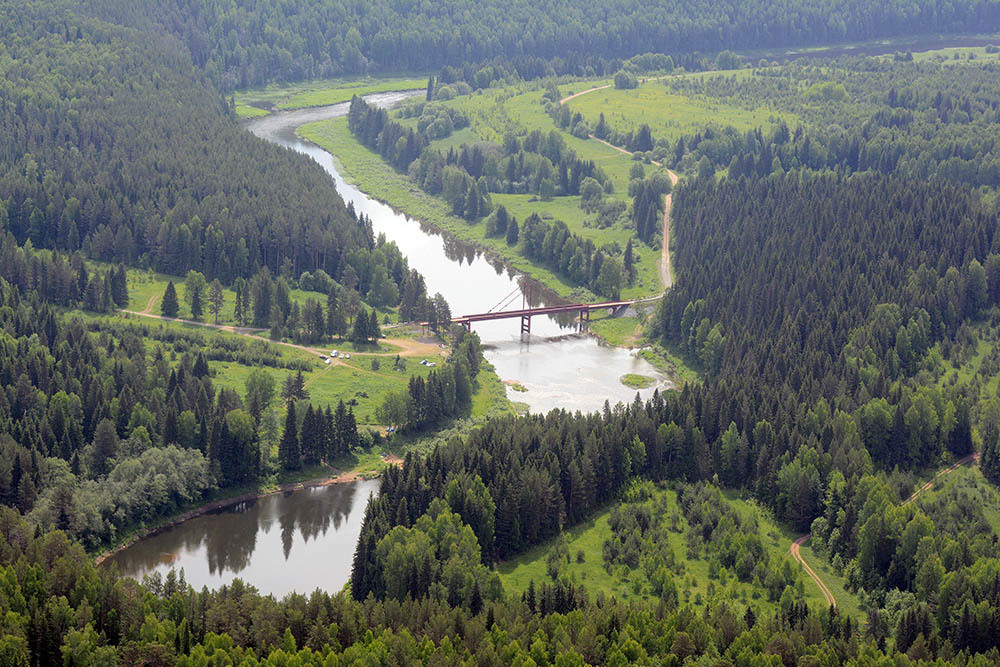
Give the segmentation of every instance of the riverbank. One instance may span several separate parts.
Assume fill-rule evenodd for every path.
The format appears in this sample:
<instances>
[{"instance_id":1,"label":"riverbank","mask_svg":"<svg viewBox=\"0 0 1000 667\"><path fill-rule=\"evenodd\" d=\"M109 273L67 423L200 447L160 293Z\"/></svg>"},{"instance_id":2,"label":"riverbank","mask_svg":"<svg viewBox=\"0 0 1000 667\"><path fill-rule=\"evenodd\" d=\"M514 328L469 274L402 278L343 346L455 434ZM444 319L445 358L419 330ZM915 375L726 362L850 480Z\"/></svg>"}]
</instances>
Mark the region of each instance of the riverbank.
<instances>
[{"instance_id":1,"label":"riverbank","mask_svg":"<svg viewBox=\"0 0 1000 667\"><path fill-rule=\"evenodd\" d=\"M486 238L484 224L474 225L452 214L447 203L420 190L406 176L385 163L381 156L361 144L350 133L345 116L304 125L298 128L297 134L328 152L344 179L364 192L367 196L388 206L398 213L417 220L438 232L448 234L475 247L493 261L499 261L540 283L562 298L598 298L588 290L568 283L552 271L532 263L517 252L501 238Z\"/></svg>"},{"instance_id":2,"label":"riverbank","mask_svg":"<svg viewBox=\"0 0 1000 667\"><path fill-rule=\"evenodd\" d=\"M489 259L503 264L543 285L559 297L572 301L594 301L600 298L583 287L571 285L558 275L546 268L533 263L518 253L502 239L486 237L484 224L471 225L466 221L451 214L446 202L421 191L407 177L386 164L379 155L358 142L348 130L346 117L302 125L296 133L329 153L344 179L364 192L367 196L388 206L398 213L414 219L440 233L452 236L475 247ZM609 345L630 348L637 346L638 338L633 332L641 328L637 317L617 318L624 323L608 329L609 336L604 336L604 326L592 327L591 333ZM629 337L620 337L612 333L624 329L633 333Z\"/></svg>"},{"instance_id":3,"label":"riverbank","mask_svg":"<svg viewBox=\"0 0 1000 667\"><path fill-rule=\"evenodd\" d=\"M362 465L333 475L288 482L274 486L263 487L256 490L223 497L206 503L193 506L176 514L166 517L149 527L139 528L121 542L97 555L95 561L98 566L115 555L142 540L194 518L243 503L282 493L288 493L329 486L334 484L349 483L381 477L381 473L373 473ZM404 460L397 455L389 453L381 457L386 465L401 465Z\"/></svg>"}]
</instances>

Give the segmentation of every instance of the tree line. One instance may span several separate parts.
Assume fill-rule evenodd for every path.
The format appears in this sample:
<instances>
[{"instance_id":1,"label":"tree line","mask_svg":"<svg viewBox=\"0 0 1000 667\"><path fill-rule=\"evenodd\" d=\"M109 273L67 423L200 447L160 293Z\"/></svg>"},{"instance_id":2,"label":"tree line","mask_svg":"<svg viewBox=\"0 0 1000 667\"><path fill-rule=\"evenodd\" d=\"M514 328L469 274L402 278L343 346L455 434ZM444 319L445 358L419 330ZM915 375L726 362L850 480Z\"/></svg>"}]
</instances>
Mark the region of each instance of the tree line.
<instances>
[{"instance_id":1,"label":"tree line","mask_svg":"<svg viewBox=\"0 0 1000 667\"><path fill-rule=\"evenodd\" d=\"M494 237L504 237L508 245L516 247L520 242L524 256L551 267L572 282L585 286L610 299L618 298L622 288L634 274L631 252L622 256L626 266L614 255L623 255L620 246L608 245L598 249L592 241L569 231L565 223L557 221L550 224L535 213L520 224L502 205L493 210L489 192L538 192L544 197L579 194L584 207L600 209L610 181L593 162L579 160L555 129L546 135L537 129L522 139L512 135L506 138L503 147L482 142L472 146L464 145L445 154L427 147L426 137L390 118L385 110L375 107L354 96L348 117L349 127L360 142L376 150L398 169L408 171L411 178L427 192L441 197L451 205L453 213L473 223L485 217L487 235ZM624 208L610 207L611 223Z\"/></svg>"},{"instance_id":2,"label":"tree line","mask_svg":"<svg viewBox=\"0 0 1000 667\"><path fill-rule=\"evenodd\" d=\"M376 72L427 71L478 63L473 71L506 65L535 79L548 73L611 76L622 67L623 60L645 52L670 53L676 61L697 52L835 43L913 34L988 32L1000 24L1000 14L995 3L943 4L931 0L895 1L876 7L849 0L822 6L797 0L771 3L757 1L716 7L680 6L660 0L640 7L616 0L583 6L562 0L503 3L492 1L473 5L457 0L440 7L398 7L389 3L369 3L362 6L333 0L316 3L262 3L249 7L199 2L192 7L180 2L142 2L126 6L107 0L89 0L100 15L147 30L169 33L185 44L191 58L222 91L253 86L277 80L299 80Z\"/></svg>"}]
</instances>

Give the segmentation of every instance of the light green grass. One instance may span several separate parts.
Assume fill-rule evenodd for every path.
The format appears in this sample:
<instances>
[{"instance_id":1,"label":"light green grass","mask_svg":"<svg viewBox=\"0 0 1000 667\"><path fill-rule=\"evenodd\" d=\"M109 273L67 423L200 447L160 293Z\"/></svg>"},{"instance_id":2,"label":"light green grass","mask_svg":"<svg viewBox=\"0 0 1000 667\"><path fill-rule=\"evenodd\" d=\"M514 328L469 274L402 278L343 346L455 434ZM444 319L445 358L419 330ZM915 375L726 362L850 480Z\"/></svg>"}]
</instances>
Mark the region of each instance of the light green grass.
<instances>
[{"instance_id":1,"label":"light green grass","mask_svg":"<svg viewBox=\"0 0 1000 667\"><path fill-rule=\"evenodd\" d=\"M769 510L762 507L752 500L739 499L734 492L725 492L732 506L746 518L755 512L760 519L762 542L772 558L791 558L790 549L792 542L800 536L787 527L775 522ZM858 597L845 589L845 578L836 574L828 561L813 550L810 541L800 548L800 554L805 562L817 573L833 594L840 610L856 618L863 617ZM802 578L804 582L806 599L812 604L819 606L826 606L825 598L820 588L802 568Z\"/></svg>"},{"instance_id":2,"label":"light green grass","mask_svg":"<svg viewBox=\"0 0 1000 667\"><path fill-rule=\"evenodd\" d=\"M624 375L620 378L620 382L624 385L631 388L640 389L646 388L652 385L655 381L655 379L644 375L629 373Z\"/></svg>"},{"instance_id":3,"label":"light green grass","mask_svg":"<svg viewBox=\"0 0 1000 667\"><path fill-rule=\"evenodd\" d=\"M268 111L255 107L240 103L235 104L235 111L238 117L246 119L270 115Z\"/></svg>"},{"instance_id":4,"label":"light green grass","mask_svg":"<svg viewBox=\"0 0 1000 667\"><path fill-rule=\"evenodd\" d=\"M363 146L352 136L347 127L346 119L341 118L302 126L299 131L304 137L325 149L335 156L338 168L346 179L356 185L368 195L464 240L475 243L520 271L538 280L562 296L581 295L581 287L573 285L547 267L534 264L520 254L518 249L507 245L504 239L486 237L484 223L472 224L452 214L447 203L422 191L404 174L397 172L376 153ZM636 244L637 254L640 259L636 269L641 277L634 286L623 290L624 298L634 298L659 293L661 289L655 277L658 252ZM513 213L522 220L527 212L507 195L491 195L495 204L512 202ZM609 236L604 242L627 240L627 236L617 232L617 237ZM567 215L570 228L584 229L581 224ZM573 210L564 203L554 204L547 202L543 204L564 207L562 211L567 214ZM596 297L584 294L587 299Z\"/></svg>"},{"instance_id":5,"label":"light green grass","mask_svg":"<svg viewBox=\"0 0 1000 667\"><path fill-rule=\"evenodd\" d=\"M679 384L700 382L702 378L696 367L675 351L664 347L661 343L657 343L652 346L641 351L641 356L655 367L680 380Z\"/></svg>"},{"instance_id":6,"label":"light green grass","mask_svg":"<svg viewBox=\"0 0 1000 667\"><path fill-rule=\"evenodd\" d=\"M708 125L731 126L741 131L762 127L767 133L780 118L792 126L797 120L793 114L782 113L762 107L754 111L712 100L674 94L669 94L661 81L649 81L637 88L629 90L608 88L583 95L566 103L572 111L580 113L595 128L603 111L606 121L615 131L634 132L644 124L648 124L655 139L666 138L672 142L681 136L693 134Z\"/></svg>"},{"instance_id":7,"label":"light green grass","mask_svg":"<svg viewBox=\"0 0 1000 667\"><path fill-rule=\"evenodd\" d=\"M939 61L945 64L973 64L1000 60L1000 53L986 53L986 46L981 47L955 47L912 53L914 62ZM994 43L1000 47L1000 35ZM969 60L971 54L974 59ZM893 56L884 56L889 59Z\"/></svg>"},{"instance_id":8,"label":"light green grass","mask_svg":"<svg viewBox=\"0 0 1000 667\"><path fill-rule=\"evenodd\" d=\"M283 110L330 105L348 101L355 95L361 96L375 93L419 89L426 87L427 78L401 77L382 77L357 80L349 79L333 79L305 82L293 85L274 85L263 88L240 91L235 94L237 113L258 115L261 110L249 105L256 103L270 104L276 109ZM241 113L241 107L254 110Z\"/></svg>"},{"instance_id":9,"label":"light green grass","mask_svg":"<svg viewBox=\"0 0 1000 667\"><path fill-rule=\"evenodd\" d=\"M602 555L604 542L613 535L608 523L611 510L606 510L589 520L563 532L569 545L570 563L562 570L570 579L582 584L592 596L600 592L627 600L631 595L627 588L623 588L620 581L604 569ZM501 564L498 568L505 591L509 594L518 594L526 590L531 581L538 583L548 580L546 557L554 541L549 541L527 551L516 558ZM585 556L583 564L577 562L576 555L581 549Z\"/></svg>"},{"instance_id":10,"label":"light green grass","mask_svg":"<svg viewBox=\"0 0 1000 667\"><path fill-rule=\"evenodd\" d=\"M641 566L630 571L618 564L609 574L603 566L603 544L613 535L608 522L611 512L610 506L585 522L564 531L569 553L569 563L563 565L560 575L567 577L577 585L583 585L591 596L601 593L614 596L623 601L647 600L654 597ZM704 607L713 589L715 595L752 603L760 609L773 611L776 605L768 601L766 593L748 583L739 582L732 573L714 580L709 577L709 561L703 558L687 558L684 532L688 526L677 504L677 493L671 489L660 489L656 496L666 504L666 513L679 512L681 532L668 532L669 544L678 562L683 564L684 575L675 575L681 604L688 603L695 607ZM555 543L553 539L531 549L517 557L499 565L498 570L506 593L516 595L524 591L531 582L551 581L547 569L546 557ZM779 567L782 559L791 559L790 547L795 535L776 524L770 514L751 501L740 499L735 492L727 492L723 495L744 519L756 513L762 542L769 553L773 567ZM820 575L835 594L842 611L860 617L857 599L843 590L842 579L824 573ZM811 606L820 607L826 604L819 587L802 571L805 599ZM578 551L583 551L583 563L576 562ZM810 562L814 570L821 565Z\"/></svg>"},{"instance_id":11,"label":"light green grass","mask_svg":"<svg viewBox=\"0 0 1000 667\"><path fill-rule=\"evenodd\" d=\"M590 331L594 333L609 344L618 347L632 347L638 344L643 332L642 325L636 317L614 317L603 315L597 318L592 317L589 325Z\"/></svg>"}]
</instances>

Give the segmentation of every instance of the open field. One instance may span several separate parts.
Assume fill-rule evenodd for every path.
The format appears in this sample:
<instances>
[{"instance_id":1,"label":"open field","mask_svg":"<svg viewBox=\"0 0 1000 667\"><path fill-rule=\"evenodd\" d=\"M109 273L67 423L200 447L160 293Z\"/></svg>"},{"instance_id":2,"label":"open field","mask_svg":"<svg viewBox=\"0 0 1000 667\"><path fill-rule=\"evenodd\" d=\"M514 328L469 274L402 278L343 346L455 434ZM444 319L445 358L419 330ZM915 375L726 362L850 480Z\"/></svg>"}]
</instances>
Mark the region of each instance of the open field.
<instances>
[{"instance_id":1,"label":"open field","mask_svg":"<svg viewBox=\"0 0 1000 667\"><path fill-rule=\"evenodd\" d=\"M708 125L732 126L741 131L759 128L769 131L781 119L791 126L796 122L795 115L780 113L763 107L751 110L711 100L668 93L661 81L648 81L636 89L624 90L609 88L595 91L575 98L567 103L574 112L580 112L592 127L596 125L602 112L613 130L628 132L636 131L644 124L648 124L655 140L663 138L673 141L680 136L693 134ZM742 76L750 76L749 71ZM572 88L564 87L568 91Z\"/></svg>"},{"instance_id":2,"label":"open field","mask_svg":"<svg viewBox=\"0 0 1000 667\"><path fill-rule=\"evenodd\" d=\"M292 85L273 85L262 88L240 91L235 94L236 110L241 117L247 118L268 114L267 108L283 110L330 105L348 101L355 95L363 96L374 93L425 88L427 81L427 77L382 77L361 79L333 79L305 82Z\"/></svg>"},{"instance_id":3,"label":"open field","mask_svg":"<svg viewBox=\"0 0 1000 667\"><path fill-rule=\"evenodd\" d=\"M615 565L610 572L603 565L603 543L613 535L609 522L611 511L609 507L587 521L564 532L562 537L539 545L510 561L500 564L499 570L506 592L516 594L526 589L531 580L538 584L549 579L546 558L557 539L566 539L570 561L562 566L561 574L577 584L584 586L591 595L612 595L623 601L647 600L655 597L641 565L630 570L623 565ZM688 525L681 514L677 531L669 531L669 542L682 574L674 573L681 604L688 603L701 609L712 595L753 602L760 608L773 609L776 603L769 602L765 592L747 583L740 582L731 574L712 577L707 558L687 558L684 532ZM751 501L742 500L734 493L727 493L723 496L744 519L756 513L762 541L771 559L772 567L777 567L783 559L790 559L789 549L795 536L775 523L768 513ZM842 579L832 574L827 584L835 591L840 609L857 617L861 614L857 599L843 590ZM805 600L813 606L826 606L819 588L802 573ZM664 489L657 492L668 514L678 511L676 491ZM810 565L815 568L826 568L822 576L827 582L829 566L821 563L809 549L803 548L803 556L809 551ZM578 556L582 551L582 563Z\"/></svg>"}]
</instances>

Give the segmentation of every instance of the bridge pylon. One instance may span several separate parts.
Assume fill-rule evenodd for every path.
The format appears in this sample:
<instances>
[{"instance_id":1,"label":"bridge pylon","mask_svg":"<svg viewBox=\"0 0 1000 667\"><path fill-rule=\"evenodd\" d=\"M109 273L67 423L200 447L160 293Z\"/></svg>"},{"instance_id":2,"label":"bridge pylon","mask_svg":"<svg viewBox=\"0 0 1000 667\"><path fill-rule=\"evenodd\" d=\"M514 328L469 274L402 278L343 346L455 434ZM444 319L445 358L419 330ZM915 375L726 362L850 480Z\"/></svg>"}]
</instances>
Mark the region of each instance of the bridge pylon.
<instances>
[{"instance_id":1,"label":"bridge pylon","mask_svg":"<svg viewBox=\"0 0 1000 667\"><path fill-rule=\"evenodd\" d=\"M521 332L522 336L528 334L526 335L530 335L531 327L531 315L521 315Z\"/></svg>"}]
</instances>

